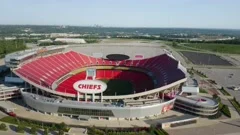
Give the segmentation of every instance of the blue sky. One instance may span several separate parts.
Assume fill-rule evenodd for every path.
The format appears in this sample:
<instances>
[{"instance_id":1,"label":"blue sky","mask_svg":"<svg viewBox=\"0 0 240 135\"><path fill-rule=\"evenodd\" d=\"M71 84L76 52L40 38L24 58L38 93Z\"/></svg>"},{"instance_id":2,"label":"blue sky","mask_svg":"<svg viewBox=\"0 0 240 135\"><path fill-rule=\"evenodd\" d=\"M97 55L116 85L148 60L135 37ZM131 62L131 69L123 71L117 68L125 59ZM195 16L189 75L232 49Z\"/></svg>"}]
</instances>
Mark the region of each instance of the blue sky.
<instances>
[{"instance_id":1,"label":"blue sky","mask_svg":"<svg viewBox=\"0 0 240 135\"><path fill-rule=\"evenodd\" d=\"M240 0L117 0L51 0L0 0L0 24L26 24L49 25L66 25L89 26L96 24L104 26L119 27L173 27L196 28L234 28L240 29Z\"/></svg>"}]
</instances>

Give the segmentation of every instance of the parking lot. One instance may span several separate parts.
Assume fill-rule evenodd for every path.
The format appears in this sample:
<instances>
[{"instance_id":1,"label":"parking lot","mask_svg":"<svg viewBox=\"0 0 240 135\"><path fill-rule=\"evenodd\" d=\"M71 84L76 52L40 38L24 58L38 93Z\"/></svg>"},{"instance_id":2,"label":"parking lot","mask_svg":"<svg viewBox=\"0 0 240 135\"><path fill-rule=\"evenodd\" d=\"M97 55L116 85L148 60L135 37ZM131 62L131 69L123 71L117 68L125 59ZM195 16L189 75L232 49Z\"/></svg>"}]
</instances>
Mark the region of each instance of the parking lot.
<instances>
[{"instance_id":1,"label":"parking lot","mask_svg":"<svg viewBox=\"0 0 240 135\"><path fill-rule=\"evenodd\" d=\"M238 119L230 121L220 121L220 123L218 124L211 125L199 127L192 128L176 129L171 129L167 130L170 135L239 135L240 133L240 120Z\"/></svg>"},{"instance_id":2,"label":"parking lot","mask_svg":"<svg viewBox=\"0 0 240 135\"><path fill-rule=\"evenodd\" d=\"M214 54L200 53L195 52L181 51L181 52L188 60L194 64L199 65L208 65L223 66L229 66L234 65L232 64L228 61L222 58L221 57Z\"/></svg>"},{"instance_id":3,"label":"parking lot","mask_svg":"<svg viewBox=\"0 0 240 135\"><path fill-rule=\"evenodd\" d=\"M219 85L224 87L233 97L234 95L239 102L240 100L240 91L235 91L230 87L235 86L240 86L240 69L221 69L211 68L213 69L207 68L198 68L198 70L203 72L204 73L210 78L216 81Z\"/></svg>"}]
</instances>

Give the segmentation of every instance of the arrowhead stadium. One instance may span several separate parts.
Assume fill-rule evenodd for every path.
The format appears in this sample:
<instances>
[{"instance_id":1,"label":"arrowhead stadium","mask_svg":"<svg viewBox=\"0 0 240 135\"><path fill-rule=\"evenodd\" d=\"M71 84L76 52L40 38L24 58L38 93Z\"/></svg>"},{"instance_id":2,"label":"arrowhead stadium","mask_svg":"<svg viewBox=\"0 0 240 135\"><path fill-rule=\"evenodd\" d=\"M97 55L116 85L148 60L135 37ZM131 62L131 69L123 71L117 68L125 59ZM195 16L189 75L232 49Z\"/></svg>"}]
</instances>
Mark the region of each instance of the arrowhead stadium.
<instances>
[{"instance_id":1,"label":"arrowhead stadium","mask_svg":"<svg viewBox=\"0 0 240 135\"><path fill-rule=\"evenodd\" d=\"M12 72L25 82L24 87L21 91L21 95L27 106L34 110L48 114L58 116L65 116L76 117L85 119L89 118L104 119L136 119L160 115L172 109L181 85L187 80L186 75L186 70L176 58L168 51L158 46L116 45L78 45L74 46L58 46L40 47L35 49L31 49L11 54L5 57L5 62L6 66L10 67Z\"/></svg>"}]
</instances>

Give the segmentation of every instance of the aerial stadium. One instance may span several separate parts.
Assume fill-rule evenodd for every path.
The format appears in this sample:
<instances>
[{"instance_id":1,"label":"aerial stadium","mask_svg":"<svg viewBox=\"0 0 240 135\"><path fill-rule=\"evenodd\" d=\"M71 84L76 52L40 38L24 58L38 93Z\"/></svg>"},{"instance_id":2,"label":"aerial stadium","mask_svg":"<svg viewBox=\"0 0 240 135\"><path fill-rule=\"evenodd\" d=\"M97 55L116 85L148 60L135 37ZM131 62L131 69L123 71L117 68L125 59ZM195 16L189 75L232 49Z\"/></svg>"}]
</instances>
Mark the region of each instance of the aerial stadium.
<instances>
[{"instance_id":1,"label":"aerial stadium","mask_svg":"<svg viewBox=\"0 0 240 135\"><path fill-rule=\"evenodd\" d=\"M168 51L158 46L144 46L130 45L126 46L114 45L101 45L95 46L77 45L75 46L57 46L41 47L10 54L5 57L5 65L11 68L12 73L24 82L24 86L20 91L23 99L27 106L32 109L47 114L57 116L68 116L72 118L85 119L105 119L109 120L118 119L137 119L160 115L165 113L174 107L174 103L177 98L183 102L191 102L178 95L182 93L181 87L187 80L186 73L186 68ZM207 110L207 114L203 113L203 115L212 115L216 113L218 104L212 102L211 110ZM199 102L195 109L202 113L203 111L198 108L203 108L206 104ZM209 102L206 97L204 101ZM193 112L190 104L190 110Z\"/></svg>"}]
</instances>

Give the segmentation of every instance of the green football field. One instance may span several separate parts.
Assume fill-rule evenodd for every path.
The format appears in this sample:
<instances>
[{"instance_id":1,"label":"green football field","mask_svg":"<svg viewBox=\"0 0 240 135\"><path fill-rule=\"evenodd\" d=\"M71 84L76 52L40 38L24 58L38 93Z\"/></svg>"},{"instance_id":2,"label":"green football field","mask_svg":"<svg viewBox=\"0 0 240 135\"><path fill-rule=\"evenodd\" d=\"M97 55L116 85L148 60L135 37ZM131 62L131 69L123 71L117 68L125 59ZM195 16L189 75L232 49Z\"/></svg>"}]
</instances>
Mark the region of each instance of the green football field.
<instances>
[{"instance_id":1,"label":"green football field","mask_svg":"<svg viewBox=\"0 0 240 135\"><path fill-rule=\"evenodd\" d=\"M106 83L107 84L107 88L105 92L102 94L107 95L115 95L116 92L116 95L122 95L133 94L133 86L131 82L124 80L100 80Z\"/></svg>"}]
</instances>

